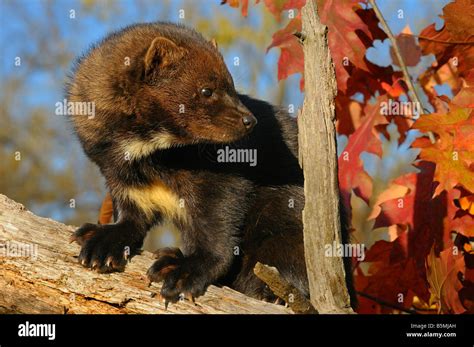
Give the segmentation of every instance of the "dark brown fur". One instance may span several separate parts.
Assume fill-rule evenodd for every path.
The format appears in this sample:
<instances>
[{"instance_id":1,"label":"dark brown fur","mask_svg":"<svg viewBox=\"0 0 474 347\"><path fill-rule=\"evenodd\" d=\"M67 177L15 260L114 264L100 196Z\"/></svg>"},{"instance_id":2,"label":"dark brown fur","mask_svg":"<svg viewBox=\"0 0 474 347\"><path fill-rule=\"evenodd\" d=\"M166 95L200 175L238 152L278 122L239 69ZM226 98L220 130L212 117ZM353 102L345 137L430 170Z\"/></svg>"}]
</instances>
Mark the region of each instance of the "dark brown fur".
<instances>
[{"instance_id":1,"label":"dark brown fur","mask_svg":"<svg viewBox=\"0 0 474 347\"><path fill-rule=\"evenodd\" d=\"M104 272L124 269L125 264L124 249L133 254L137 253L149 228L165 219L171 220L182 233L182 249L164 249L147 274L152 281L163 281L162 296L174 302L180 293L201 296L209 284L226 284L251 296L270 299L273 295L253 273L254 262L258 261L277 267L284 277L308 296L308 289L303 250L301 214L304 203L302 186L303 177L297 161L297 132L295 122L285 113L264 102L237 93L221 55L213 45L193 30L167 23L154 23L132 26L110 36L90 50L78 63L68 88L69 101L95 102L96 114L92 119L77 114L71 117L76 132L86 153L99 167L107 182L118 216L116 223L104 225L85 224L73 236L82 246L79 259L84 265ZM227 145L235 149L257 149L258 163L253 167L246 163L223 163L217 161L217 150ZM213 89L212 96L206 97L200 91L204 88Z\"/></svg>"}]
</instances>

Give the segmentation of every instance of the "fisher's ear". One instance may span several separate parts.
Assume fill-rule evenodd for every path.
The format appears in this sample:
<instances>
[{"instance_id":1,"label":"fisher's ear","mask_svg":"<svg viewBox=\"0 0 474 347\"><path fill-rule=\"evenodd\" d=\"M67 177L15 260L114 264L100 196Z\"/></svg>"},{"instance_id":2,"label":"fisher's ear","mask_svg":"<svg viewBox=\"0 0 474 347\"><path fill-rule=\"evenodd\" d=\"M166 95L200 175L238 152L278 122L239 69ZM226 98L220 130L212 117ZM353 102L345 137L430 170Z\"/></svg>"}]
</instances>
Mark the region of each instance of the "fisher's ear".
<instances>
[{"instance_id":1,"label":"fisher's ear","mask_svg":"<svg viewBox=\"0 0 474 347\"><path fill-rule=\"evenodd\" d=\"M145 55L144 61L145 69L145 75L150 75L153 71L158 70L162 70L168 68L172 65L178 62L183 58L187 51L169 39L164 37L156 37L151 43Z\"/></svg>"},{"instance_id":2,"label":"fisher's ear","mask_svg":"<svg viewBox=\"0 0 474 347\"><path fill-rule=\"evenodd\" d=\"M218 50L218 46L217 42L215 38L212 38L210 41L210 42L214 47L217 51Z\"/></svg>"}]
</instances>

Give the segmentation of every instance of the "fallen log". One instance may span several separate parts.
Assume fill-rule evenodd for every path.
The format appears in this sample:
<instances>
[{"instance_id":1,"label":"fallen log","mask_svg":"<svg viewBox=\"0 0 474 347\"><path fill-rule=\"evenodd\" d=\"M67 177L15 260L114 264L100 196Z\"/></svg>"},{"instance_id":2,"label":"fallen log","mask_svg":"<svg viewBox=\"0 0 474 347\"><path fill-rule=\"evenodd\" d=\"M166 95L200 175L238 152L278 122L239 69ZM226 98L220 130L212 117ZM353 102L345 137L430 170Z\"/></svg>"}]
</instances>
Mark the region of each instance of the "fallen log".
<instances>
[{"instance_id":1,"label":"fallen log","mask_svg":"<svg viewBox=\"0 0 474 347\"><path fill-rule=\"evenodd\" d=\"M77 261L79 246L74 243L69 243L69 238L76 227L68 226L48 218L39 217L26 210L24 206L0 194L0 313L59 314L159 314L163 313L174 314L214 313L221 314L285 314L292 313L291 309L282 306L253 299L226 287L220 288L211 285L204 296L197 298L195 303L185 300L170 305L166 309L159 295L160 285L154 284L149 288L145 273L154 260L152 254L145 251L140 255L134 257L123 273L101 274L81 267Z\"/></svg>"}]
</instances>

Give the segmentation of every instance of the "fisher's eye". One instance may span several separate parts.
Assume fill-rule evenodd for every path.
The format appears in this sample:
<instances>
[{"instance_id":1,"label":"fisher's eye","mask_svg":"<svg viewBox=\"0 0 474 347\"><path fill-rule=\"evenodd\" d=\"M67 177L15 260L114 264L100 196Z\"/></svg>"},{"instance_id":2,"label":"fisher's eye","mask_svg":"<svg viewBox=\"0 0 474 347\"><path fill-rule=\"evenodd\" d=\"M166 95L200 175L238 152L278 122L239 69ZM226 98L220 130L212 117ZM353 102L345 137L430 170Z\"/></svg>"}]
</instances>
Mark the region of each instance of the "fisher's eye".
<instances>
[{"instance_id":1,"label":"fisher's eye","mask_svg":"<svg viewBox=\"0 0 474 347\"><path fill-rule=\"evenodd\" d=\"M213 92L213 90L209 88L202 88L201 91L201 95L206 96L204 97L208 97L212 96Z\"/></svg>"}]
</instances>

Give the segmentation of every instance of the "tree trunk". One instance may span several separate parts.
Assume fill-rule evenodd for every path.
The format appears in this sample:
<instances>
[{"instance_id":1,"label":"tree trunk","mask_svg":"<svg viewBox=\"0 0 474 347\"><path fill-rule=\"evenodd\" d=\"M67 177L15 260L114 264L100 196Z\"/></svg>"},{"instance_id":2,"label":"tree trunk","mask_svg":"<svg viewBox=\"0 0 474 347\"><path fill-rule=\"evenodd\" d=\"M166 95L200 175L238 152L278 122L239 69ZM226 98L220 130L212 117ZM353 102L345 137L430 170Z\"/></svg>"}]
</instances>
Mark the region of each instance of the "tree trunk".
<instances>
[{"instance_id":1,"label":"tree trunk","mask_svg":"<svg viewBox=\"0 0 474 347\"><path fill-rule=\"evenodd\" d=\"M341 244L341 234L338 181L334 99L337 92L334 69L328 46L327 35L327 27L320 23L315 0L308 0L302 11L305 63L305 97L302 114L298 117L299 133L299 154L300 164L304 171L305 183L304 187L305 203L303 214L305 253L310 288L311 302L319 313L351 313L350 300L346 284L344 267L342 257L325 257L325 245Z\"/></svg>"},{"instance_id":2,"label":"tree trunk","mask_svg":"<svg viewBox=\"0 0 474 347\"><path fill-rule=\"evenodd\" d=\"M152 254L147 252L134 257L123 273L100 274L84 268L78 264L77 259L80 250L78 244L69 244L69 238L75 228L49 219L36 216L17 203L0 194L0 313L165 313L245 313L284 314L291 313L291 309L250 298L229 288L210 287L204 296L197 298L195 304L187 300L169 305L167 311L159 295L160 286L154 284L149 288L145 273L153 261Z\"/></svg>"}]
</instances>

